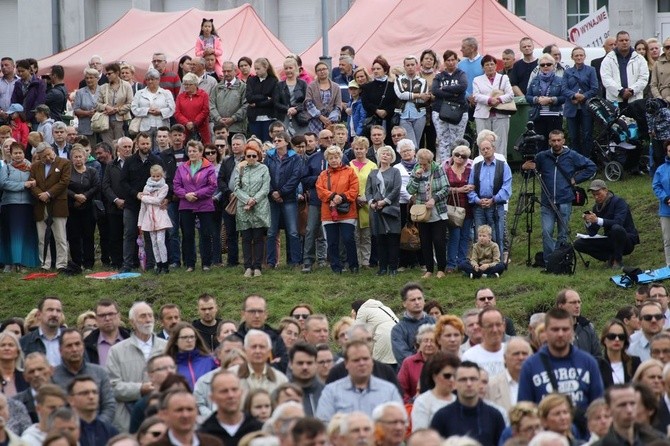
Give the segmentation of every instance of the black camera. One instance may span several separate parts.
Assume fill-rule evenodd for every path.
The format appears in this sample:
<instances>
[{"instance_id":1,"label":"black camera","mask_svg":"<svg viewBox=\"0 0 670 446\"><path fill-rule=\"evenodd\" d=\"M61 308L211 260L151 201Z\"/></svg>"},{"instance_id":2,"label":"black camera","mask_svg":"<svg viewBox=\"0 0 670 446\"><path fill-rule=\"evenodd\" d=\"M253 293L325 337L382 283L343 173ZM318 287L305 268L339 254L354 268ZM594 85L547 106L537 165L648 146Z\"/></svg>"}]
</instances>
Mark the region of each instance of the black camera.
<instances>
[{"instance_id":1,"label":"black camera","mask_svg":"<svg viewBox=\"0 0 670 446\"><path fill-rule=\"evenodd\" d=\"M526 125L526 131L518 137L513 148L522 155L524 159L533 159L537 153L541 150L541 143L545 142L545 137L536 133L534 129L534 121L528 121Z\"/></svg>"}]
</instances>

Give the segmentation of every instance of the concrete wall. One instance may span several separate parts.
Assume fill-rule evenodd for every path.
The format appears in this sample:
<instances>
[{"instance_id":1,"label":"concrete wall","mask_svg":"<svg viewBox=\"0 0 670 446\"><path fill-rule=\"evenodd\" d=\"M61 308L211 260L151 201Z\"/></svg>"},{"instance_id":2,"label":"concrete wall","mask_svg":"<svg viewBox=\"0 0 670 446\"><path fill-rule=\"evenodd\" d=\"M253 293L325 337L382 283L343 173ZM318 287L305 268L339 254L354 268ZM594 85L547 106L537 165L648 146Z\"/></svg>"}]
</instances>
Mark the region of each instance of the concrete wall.
<instances>
[{"instance_id":1,"label":"concrete wall","mask_svg":"<svg viewBox=\"0 0 670 446\"><path fill-rule=\"evenodd\" d=\"M614 35L621 30L625 30L630 33L632 42L641 38L648 38L656 35L656 0L609 0L610 35Z\"/></svg>"}]
</instances>

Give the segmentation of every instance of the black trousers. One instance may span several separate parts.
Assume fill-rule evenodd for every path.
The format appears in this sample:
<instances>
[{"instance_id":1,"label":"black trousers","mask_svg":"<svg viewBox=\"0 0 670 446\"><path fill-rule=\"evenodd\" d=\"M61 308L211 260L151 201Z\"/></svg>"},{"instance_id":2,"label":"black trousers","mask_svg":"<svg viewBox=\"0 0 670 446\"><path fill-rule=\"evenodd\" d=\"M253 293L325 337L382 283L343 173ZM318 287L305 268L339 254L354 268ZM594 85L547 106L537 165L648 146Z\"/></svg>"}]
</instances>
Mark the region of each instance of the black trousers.
<instances>
[{"instance_id":1,"label":"black trousers","mask_svg":"<svg viewBox=\"0 0 670 446\"><path fill-rule=\"evenodd\" d=\"M120 268L123 264L123 232L124 228L123 223L123 212L115 213L108 212L106 215L107 221L106 225L107 229L109 248L109 256L111 265L116 268Z\"/></svg>"},{"instance_id":2,"label":"black trousers","mask_svg":"<svg viewBox=\"0 0 670 446\"><path fill-rule=\"evenodd\" d=\"M418 223L418 227L421 247L421 249L427 272L434 272L435 267L434 256L437 260L438 271L444 271L446 268L446 244L447 220L439 220L431 223Z\"/></svg>"},{"instance_id":3,"label":"black trousers","mask_svg":"<svg viewBox=\"0 0 670 446\"><path fill-rule=\"evenodd\" d=\"M265 240L264 238L268 228L253 228L240 231L242 238L242 245L244 264L245 269L251 268L260 270L264 256Z\"/></svg>"},{"instance_id":4,"label":"black trousers","mask_svg":"<svg viewBox=\"0 0 670 446\"><path fill-rule=\"evenodd\" d=\"M377 240L379 269L383 271L388 270L393 271L398 269L399 257L399 252L400 234L385 234L383 235L379 234L376 236Z\"/></svg>"},{"instance_id":5,"label":"black trousers","mask_svg":"<svg viewBox=\"0 0 670 446\"><path fill-rule=\"evenodd\" d=\"M591 239L577 239L574 244L574 248L579 252L589 255L601 261L613 261L621 263L623 255L627 255L633 252L634 248L633 242L621 225L615 225L608 231L607 238Z\"/></svg>"},{"instance_id":6,"label":"black trousers","mask_svg":"<svg viewBox=\"0 0 670 446\"><path fill-rule=\"evenodd\" d=\"M69 244L71 261L79 266L90 269L94 264L94 240L95 220L92 208L90 207L81 210L70 207L66 227L67 239Z\"/></svg>"}]
</instances>

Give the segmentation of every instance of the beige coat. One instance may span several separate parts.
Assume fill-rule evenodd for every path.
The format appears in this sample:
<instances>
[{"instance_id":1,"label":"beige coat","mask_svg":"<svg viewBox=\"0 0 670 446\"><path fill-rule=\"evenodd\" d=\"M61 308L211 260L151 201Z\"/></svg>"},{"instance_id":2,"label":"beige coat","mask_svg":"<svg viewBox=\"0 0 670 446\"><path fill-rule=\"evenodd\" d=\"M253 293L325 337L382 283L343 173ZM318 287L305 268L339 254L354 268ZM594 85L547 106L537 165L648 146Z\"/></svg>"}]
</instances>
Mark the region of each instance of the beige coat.
<instances>
[{"instance_id":1,"label":"beige coat","mask_svg":"<svg viewBox=\"0 0 670 446\"><path fill-rule=\"evenodd\" d=\"M130 110L133 96L132 86L126 81L120 79L120 88L116 91L112 90L109 84L105 84L99 87L100 89L96 110L100 112L104 111L106 105L110 105L114 107L118 107L118 112L112 117L119 121L131 120Z\"/></svg>"},{"instance_id":2,"label":"beige coat","mask_svg":"<svg viewBox=\"0 0 670 446\"><path fill-rule=\"evenodd\" d=\"M392 350L391 331L398 321L398 319L392 309L375 299L368 299L359 309L356 316L356 322L365 324L371 327L373 338L373 359L386 364L396 364L397 362Z\"/></svg>"},{"instance_id":3,"label":"beige coat","mask_svg":"<svg viewBox=\"0 0 670 446\"><path fill-rule=\"evenodd\" d=\"M654 98L660 98L670 100L670 61L666 55L662 54L653 67L651 71L651 80L650 85L651 89L651 93Z\"/></svg>"}]
</instances>

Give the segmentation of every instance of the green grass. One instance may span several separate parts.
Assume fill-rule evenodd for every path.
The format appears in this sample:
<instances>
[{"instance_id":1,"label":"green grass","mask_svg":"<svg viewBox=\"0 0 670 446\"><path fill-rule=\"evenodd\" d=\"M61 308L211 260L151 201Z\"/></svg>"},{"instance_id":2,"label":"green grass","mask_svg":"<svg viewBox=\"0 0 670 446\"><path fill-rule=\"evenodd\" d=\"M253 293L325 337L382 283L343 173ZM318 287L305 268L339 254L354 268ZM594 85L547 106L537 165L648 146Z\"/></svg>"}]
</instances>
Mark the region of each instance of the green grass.
<instances>
[{"instance_id":1,"label":"green grass","mask_svg":"<svg viewBox=\"0 0 670 446\"><path fill-rule=\"evenodd\" d=\"M90 309L99 298L112 298L121 303L124 315L134 300L146 300L157 308L164 303L173 302L181 306L185 319L192 319L195 315L197 296L205 291L218 297L222 317L239 319L242 299L248 294L257 293L269 299L270 322L276 322L298 302L307 302L332 320L349 314L351 300L375 298L383 301L400 313L401 307L398 291L407 281L420 281L425 287L426 297L439 300L448 311L457 314L472 306L474 293L480 286L490 286L498 297L498 306L524 331L530 314L551 307L557 291L564 287L573 287L580 293L583 303L582 312L599 327L623 305L633 303L633 291L618 288L608 280L615 272L592 258L588 270L579 261L575 276L558 276L541 274L539 269L525 267L527 238L525 220L521 220L512 249L512 261L509 270L499 279L470 280L460 275L451 275L444 279L420 280L421 271L417 269L401 273L396 277L377 277L371 269L357 275L345 274L337 277L324 268L307 275L287 269L265 271L261 278L246 279L242 277L242 269L219 268L206 273L199 271L187 274L183 268L161 277L148 273L137 279L115 281L95 280L79 277L60 277L52 280L22 281L17 274L0 275L0 316L25 316L41 296L57 294L63 301L67 321L72 324L78 313ZM657 201L652 194L649 177L633 177L610 185L612 191L626 199L632 207L641 242L632 254L624 259L626 265L652 269L663 266L664 262ZM540 214L536 204L533 232L531 236L531 253L541 250ZM583 230L580 215L585 208L573 208L571 223L572 233ZM514 197L510 204L509 225L513 220L521 177L514 175Z\"/></svg>"}]
</instances>

